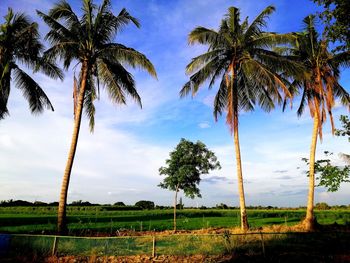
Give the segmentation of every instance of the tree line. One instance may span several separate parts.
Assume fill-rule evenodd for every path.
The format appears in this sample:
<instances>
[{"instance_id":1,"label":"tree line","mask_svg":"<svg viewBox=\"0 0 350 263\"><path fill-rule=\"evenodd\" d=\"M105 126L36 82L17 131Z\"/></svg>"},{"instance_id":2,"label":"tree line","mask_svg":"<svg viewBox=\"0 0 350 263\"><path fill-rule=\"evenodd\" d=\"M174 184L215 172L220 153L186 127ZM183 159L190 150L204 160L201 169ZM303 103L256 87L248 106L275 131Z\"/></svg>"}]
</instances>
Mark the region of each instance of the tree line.
<instances>
[{"instance_id":1,"label":"tree line","mask_svg":"<svg viewBox=\"0 0 350 263\"><path fill-rule=\"evenodd\" d=\"M116 202L112 204L107 204L91 203L88 201L77 200L67 204L67 206L76 207L101 207L107 211L114 211L137 210L160 210L171 209L174 207L172 206L157 205L152 201L142 200L138 201L133 205L127 205L123 202ZM0 207L57 207L59 203L57 202L47 202L37 201L31 202L23 200L15 200L12 199L8 200L0 200ZM211 209L234 210L239 209L239 207L233 206L229 206L223 203L221 203L214 206L186 206L177 204L177 209L198 209L202 210ZM252 210L297 210L304 209L307 207L288 207L266 206L259 205L257 206L251 205L246 208ZM344 209L350 209L350 205L330 205L324 202L315 204L315 209L320 210L327 210L331 209L335 210Z\"/></svg>"},{"instance_id":2,"label":"tree line","mask_svg":"<svg viewBox=\"0 0 350 263\"><path fill-rule=\"evenodd\" d=\"M213 115L216 121L224 113L230 132L234 138L234 145L236 157L239 198L242 230L248 230L249 226L246 208L239 137L239 117L242 112L252 111L259 107L268 112L280 105L283 109L296 98L301 97L297 111L299 117L307 108L314 121L309 161L309 190L306 216L304 223L306 230L312 230L314 226L315 153L318 139L322 140L323 125L328 117L335 132L332 110L337 98L343 106L350 107L350 95L339 83L341 69L350 65L347 32L341 29L349 24L342 14L349 9L340 4L330 11L327 1L319 1L319 4L325 4L326 12L333 12L336 23L326 27L328 34L318 32L315 25L316 15L310 15L304 18L302 31L282 34L266 31L267 19L276 9L272 6L268 6L250 22L247 17L242 19L238 8L231 6L220 22L219 30L209 29L201 26L197 27L189 33L188 41L190 45L199 44L209 48L206 52L192 59L186 68L189 78L180 91L180 97L195 96L201 86L208 83L209 89L216 87ZM73 77L74 126L72 138L62 182L58 212L58 233L67 233L66 211L68 188L77 146L83 110L89 120L90 131L93 131L95 122L95 101L99 99L100 88L104 88L108 94L111 101L116 104L126 104L126 96L130 96L142 108L141 99L137 91L135 80L126 67L143 69L157 79L156 69L145 55L132 48L114 42L116 35L129 24L140 27L140 22L124 8L116 15L112 12L111 0L104 0L100 6L95 5L92 0L81 0L82 15L77 15L68 1L60 0L46 13L37 10L37 14L50 28L44 39L51 45L46 50L41 41L38 25L30 20L25 14L14 13L10 8L0 29L0 119L5 118L9 114L8 103L12 79L28 101L32 113L40 113L45 109L54 110L53 105L39 84L19 66L24 64L35 73L39 71L55 79L64 79L63 71L71 68L72 63L79 68L78 75ZM179 172L201 173L218 168L219 164L213 159L213 163L196 171L184 170ZM339 39L344 45L337 50L329 50L330 42ZM160 170L161 174L176 174L166 167ZM62 62L63 69L57 66L56 62ZM330 25L335 21L326 19ZM180 189L174 187L175 194ZM331 31L334 27L340 30ZM190 196L199 192L191 192Z\"/></svg>"}]
</instances>

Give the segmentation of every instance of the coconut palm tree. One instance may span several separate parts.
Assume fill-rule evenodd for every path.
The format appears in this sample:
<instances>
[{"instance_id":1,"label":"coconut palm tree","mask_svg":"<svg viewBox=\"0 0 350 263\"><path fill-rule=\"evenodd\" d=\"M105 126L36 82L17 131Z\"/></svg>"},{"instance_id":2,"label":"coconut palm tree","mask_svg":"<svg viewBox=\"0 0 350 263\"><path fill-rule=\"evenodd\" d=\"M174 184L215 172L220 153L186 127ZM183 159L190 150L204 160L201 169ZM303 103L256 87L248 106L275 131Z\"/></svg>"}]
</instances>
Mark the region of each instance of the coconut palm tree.
<instances>
[{"instance_id":1,"label":"coconut palm tree","mask_svg":"<svg viewBox=\"0 0 350 263\"><path fill-rule=\"evenodd\" d=\"M73 92L74 96L74 112L75 116L72 140L64 173L60 197L58 213L58 232L63 234L66 230L66 205L68 186L77 145L83 107L88 117L91 131L93 131L95 110L94 102L98 97L100 82L103 86L114 104L126 104L126 95L130 95L141 107L141 99L135 87L134 77L126 70L125 65L144 69L156 78L156 72L152 64L144 55L133 49L113 41L117 33L130 23L138 27L140 26L139 22L124 9L117 15L112 14L111 0L104 0L100 6L96 6L92 0L82 0L82 15L78 16L67 1L61 0L47 14L37 11L40 16L51 29L45 37L51 43L51 47L44 54L49 59L59 58L67 70L74 60L80 64L79 80L74 80Z\"/></svg>"},{"instance_id":2,"label":"coconut palm tree","mask_svg":"<svg viewBox=\"0 0 350 263\"><path fill-rule=\"evenodd\" d=\"M35 71L39 71L53 78L63 78L61 71L52 63L42 59L41 54L44 48L40 41L40 36L38 32L38 24L33 22L23 13L15 13L9 7L4 23L0 25L0 120L10 113L7 106L11 87L11 78L13 78L16 87L22 91L24 96L29 103L30 110L34 114L41 113L45 108L53 110L53 107L49 99L43 90L37 82L20 67L24 64L27 68Z\"/></svg>"},{"instance_id":3,"label":"coconut palm tree","mask_svg":"<svg viewBox=\"0 0 350 263\"><path fill-rule=\"evenodd\" d=\"M309 167L309 187L306 217L303 222L306 230L314 230L314 198L315 176L315 156L318 136L322 142L322 128L328 114L331 124L333 135L335 130L332 113L332 109L335 105L335 99L340 97L340 103L347 106L350 106L350 98L349 93L339 84L340 66L350 66L350 55L348 51L336 54L332 53L328 50L328 43L327 39L321 39L315 28L315 16L308 16L303 20L304 26L304 32L296 34L297 38L295 44L292 48L288 48L284 51L288 54L290 59L297 61L302 64L308 73L301 79L296 78L290 87L290 92L297 95L301 88L302 92L300 105L297 111L298 117L303 114L305 107L309 107L310 114L313 119L313 128L310 152Z\"/></svg>"},{"instance_id":4,"label":"coconut palm tree","mask_svg":"<svg viewBox=\"0 0 350 263\"><path fill-rule=\"evenodd\" d=\"M221 23L218 31L201 27L195 28L189 35L189 44L197 43L209 46L207 52L192 59L186 69L188 74L192 74L189 81L185 84L180 92L180 96L183 97L191 92L192 96L196 94L200 86L208 81L210 90L219 78L220 84L214 100L214 114L215 120L226 111L226 121L234 138L236 158L241 220L241 228L245 231L249 228L246 210L242 170L238 128L239 112L244 111L253 111L257 103L265 111L273 110L275 102L281 103L284 97L290 95L286 85L287 81L278 73L293 74L300 74L300 68L296 63L289 61L272 50L275 45L290 42L293 36L287 34L283 35L270 32L264 32L263 29L266 25L266 20L275 9L273 6L267 6L249 25L247 17L241 24L239 10L231 6Z\"/></svg>"}]
</instances>

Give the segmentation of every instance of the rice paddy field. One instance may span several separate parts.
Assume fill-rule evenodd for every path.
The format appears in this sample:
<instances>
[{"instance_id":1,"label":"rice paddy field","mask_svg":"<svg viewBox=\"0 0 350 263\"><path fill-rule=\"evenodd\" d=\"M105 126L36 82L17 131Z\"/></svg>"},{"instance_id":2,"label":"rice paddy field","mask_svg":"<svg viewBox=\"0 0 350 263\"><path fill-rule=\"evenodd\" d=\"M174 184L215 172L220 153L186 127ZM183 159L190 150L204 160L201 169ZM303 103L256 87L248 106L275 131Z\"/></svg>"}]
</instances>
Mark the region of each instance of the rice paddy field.
<instances>
[{"instance_id":1,"label":"rice paddy field","mask_svg":"<svg viewBox=\"0 0 350 263\"><path fill-rule=\"evenodd\" d=\"M126 231L158 231L171 230L173 225L173 212L171 209L157 210L117 211L109 211L110 207L97 206L93 207L69 207L67 212L68 220L69 234L81 236L97 234L110 235L118 235L119 232ZM56 218L57 212L56 207L0 207L0 233L14 233L47 234L54 233L56 228ZM192 230L214 228L230 228L239 226L239 209L207 209L203 210L199 209L184 209L177 212L177 222L178 230ZM256 229L262 227L274 225L284 225L289 226L298 224L305 215L305 210L298 209L294 210L266 209L260 210L248 210L249 223L251 227ZM322 225L338 224L339 225L350 225L350 209L337 210L328 210L316 211L317 222Z\"/></svg>"}]
</instances>

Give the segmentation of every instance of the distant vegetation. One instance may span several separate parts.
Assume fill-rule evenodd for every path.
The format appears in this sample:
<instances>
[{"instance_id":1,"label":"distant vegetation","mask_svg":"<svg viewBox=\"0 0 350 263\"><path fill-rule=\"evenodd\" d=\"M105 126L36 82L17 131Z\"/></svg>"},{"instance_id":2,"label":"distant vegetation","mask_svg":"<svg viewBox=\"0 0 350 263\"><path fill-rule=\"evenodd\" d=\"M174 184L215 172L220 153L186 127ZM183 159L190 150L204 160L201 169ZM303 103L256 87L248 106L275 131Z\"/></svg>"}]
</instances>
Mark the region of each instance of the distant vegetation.
<instances>
[{"instance_id":1,"label":"distant vegetation","mask_svg":"<svg viewBox=\"0 0 350 263\"><path fill-rule=\"evenodd\" d=\"M133 205L127 205L123 202L116 202L113 204L105 204L91 203L87 201L78 200L70 203L68 206L73 207L88 209L88 207L94 208L99 207L103 210L107 211L118 210L122 211L125 210L160 210L173 209L173 206L168 206L158 205L151 201L141 200L137 202ZM54 207L58 206L58 202L48 202L36 201L32 202L21 200L0 200L0 207L44 207L49 206ZM185 209L197 209L201 210L210 209L217 209L225 210L230 209L232 210L239 209L239 207L233 206L229 206L223 203L221 203L214 206L203 206L197 207L180 205ZM257 210L292 210L305 209L305 206L293 207L288 207L266 206L256 205L258 206L247 206L248 209ZM324 202L316 203L315 209L320 210L335 209L350 209L350 204L346 205L330 205Z\"/></svg>"}]
</instances>

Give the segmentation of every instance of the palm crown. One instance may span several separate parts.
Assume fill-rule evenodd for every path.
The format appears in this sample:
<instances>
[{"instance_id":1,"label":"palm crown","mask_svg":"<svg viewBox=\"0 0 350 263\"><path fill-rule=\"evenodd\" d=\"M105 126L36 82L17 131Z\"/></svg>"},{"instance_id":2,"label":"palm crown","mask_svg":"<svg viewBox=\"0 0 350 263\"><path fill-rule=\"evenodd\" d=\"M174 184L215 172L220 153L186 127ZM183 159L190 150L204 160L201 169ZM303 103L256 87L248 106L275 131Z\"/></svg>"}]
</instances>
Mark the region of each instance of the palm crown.
<instances>
[{"instance_id":1,"label":"palm crown","mask_svg":"<svg viewBox=\"0 0 350 263\"><path fill-rule=\"evenodd\" d=\"M286 51L290 58L302 64L308 73L304 78L297 78L292 84L290 88L291 93L296 94L302 89L301 101L297 113L300 116L304 112L305 106L308 106L312 117L316 116L320 120L318 128L318 134L322 140L322 127L326 119L328 113L334 134L334 129L335 131L332 113L332 109L335 104L335 99L339 98L341 103L350 107L350 97L346 90L339 84L340 70L340 66L349 66L350 57L349 52L344 52L335 54L328 51L328 41L325 39L320 39L319 35L315 28L315 16L308 16L303 20L304 26L304 32L296 34L297 38L295 44L292 48L287 48Z\"/></svg>"},{"instance_id":2,"label":"palm crown","mask_svg":"<svg viewBox=\"0 0 350 263\"><path fill-rule=\"evenodd\" d=\"M21 90L24 96L28 101L32 113L41 113L46 108L53 110L53 107L49 99L37 82L20 67L22 64L35 71L40 71L49 76L55 78L63 78L61 71L52 63L44 60L40 55L44 48L40 41L40 36L38 32L38 25L32 21L22 13L13 13L12 9L9 9L8 13L5 17L5 21L0 28L0 119L3 119L9 112L7 107L11 85L11 75L17 87Z\"/></svg>"},{"instance_id":3,"label":"palm crown","mask_svg":"<svg viewBox=\"0 0 350 263\"><path fill-rule=\"evenodd\" d=\"M189 35L189 43L192 44L196 43L208 45L208 52L194 58L187 67L187 72L191 73L195 72L181 90L180 95L184 96L191 92L193 96L204 82L209 80L209 88L212 88L218 78L221 79L220 85L214 101L214 113L215 119L225 111L227 111L227 123L232 127L233 121L233 117L240 110L249 111L254 109L254 106L257 102L263 109L268 111L274 108L274 101L282 102L283 98L281 91L287 96L290 95L287 89L286 82L280 73L284 72L288 75L299 74L301 69L297 64L288 60L272 50L277 44L286 43L292 40L293 36L288 34L278 34L269 32L265 32L261 29L266 26L266 18L275 10L273 6L269 6L249 25L247 17L241 24L238 8L233 7L229 8L228 12L222 21L218 31L213 30L202 27L195 28Z\"/></svg>"},{"instance_id":4,"label":"palm crown","mask_svg":"<svg viewBox=\"0 0 350 263\"><path fill-rule=\"evenodd\" d=\"M104 85L111 100L118 104L126 104L126 95L129 95L141 105L141 99L135 87L135 82L133 76L128 72L124 66L138 67L144 69L154 76L156 76L155 70L152 64L145 56L136 50L117 43L112 42L118 32L122 30L127 24L132 23L138 27L140 26L138 20L133 17L124 9L116 16L112 13L110 0L104 0L101 6L94 5L91 0L83 0L83 14L80 18L74 13L68 2L62 0L51 9L47 15L39 11L36 11L50 27L51 29L45 38L51 43L52 47L45 52L45 56L50 59L57 58L62 60L65 68L68 68L73 60L77 60L83 66L80 75L81 80L83 70L87 70L84 104L85 111L90 120L90 127L93 131L94 123L94 116L95 112L94 101L98 96L100 82ZM78 92L81 81L75 82L74 94Z\"/></svg>"}]
</instances>

